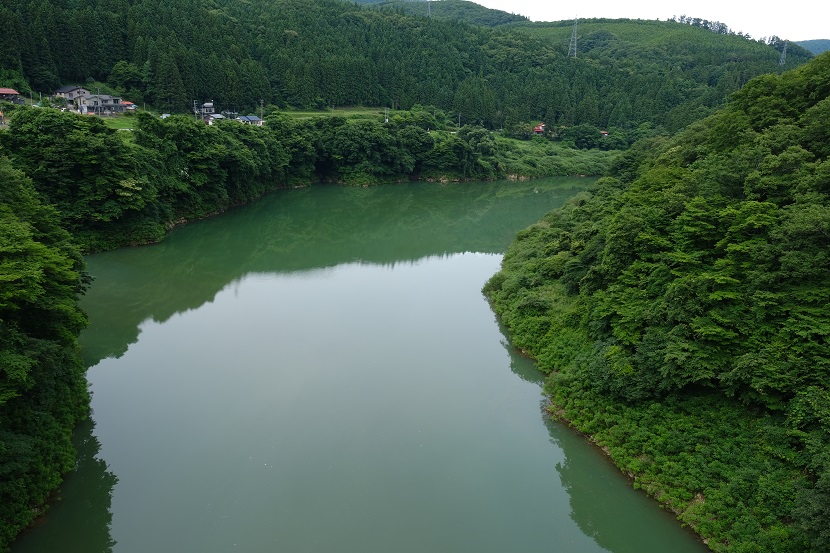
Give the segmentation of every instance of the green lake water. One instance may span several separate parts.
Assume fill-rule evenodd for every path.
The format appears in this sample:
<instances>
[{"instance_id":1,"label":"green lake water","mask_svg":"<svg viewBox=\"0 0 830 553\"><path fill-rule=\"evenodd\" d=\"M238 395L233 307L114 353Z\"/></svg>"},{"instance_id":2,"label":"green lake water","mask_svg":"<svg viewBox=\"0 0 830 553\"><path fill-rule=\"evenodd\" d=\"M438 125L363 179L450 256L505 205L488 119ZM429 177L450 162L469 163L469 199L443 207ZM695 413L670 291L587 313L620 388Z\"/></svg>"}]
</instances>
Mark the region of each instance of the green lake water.
<instances>
[{"instance_id":1,"label":"green lake water","mask_svg":"<svg viewBox=\"0 0 830 553\"><path fill-rule=\"evenodd\" d=\"M112 251L87 258L94 281L83 302L92 324L80 337L93 397L93 418L77 431L78 469L69 475L49 514L15 543L12 552L115 553L213 552L472 553L539 552L690 553L707 549L650 499L635 490L587 440L543 416L540 375L532 362L513 349L480 290L498 269L503 252L516 233L593 182L585 179L551 179L523 183L409 184L364 189L324 186L279 192L220 216L178 228L160 245Z\"/></svg>"}]
</instances>

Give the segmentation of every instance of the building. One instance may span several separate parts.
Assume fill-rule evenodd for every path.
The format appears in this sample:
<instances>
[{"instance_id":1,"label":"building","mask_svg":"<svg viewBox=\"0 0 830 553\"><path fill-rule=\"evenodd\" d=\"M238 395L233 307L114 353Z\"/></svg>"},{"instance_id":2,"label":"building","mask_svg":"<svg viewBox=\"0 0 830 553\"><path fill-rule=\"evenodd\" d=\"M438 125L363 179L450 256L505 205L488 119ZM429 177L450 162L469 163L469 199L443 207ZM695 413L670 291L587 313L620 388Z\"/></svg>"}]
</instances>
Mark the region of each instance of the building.
<instances>
[{"instance_id":1,"label":"building","mask_svg":"<svg viewBox=\"0 0 830 553\"><path fill-rule=\"evenodd\" d=\"M194 115L199 118L206 123L211 124L212 116L216 114L214 104L211 100L200 105L198 105L194 100Z\"/></svg>"},{"instance_id":2,"label":"building","mask_svg":"<svg viewBox=\"0 0 830 553\"><path fill-rule=\"evenodd\" d=\"M22 103L23 100L20 96L19 92L13 89L9 88L0 88L0 101L3 101L15 103Z\"/></svg>"},{"instance_id":3,"label":"building","mask_svg":"<svg viewBox=\"0 0 830 553\"><path fill-rule=\"evenodd\" d=\"M65 98L69 102L74 104L78 97L91 94L90 91L82 87L74 85L68 85L60 88L54 91L53 95L54 97Z\"/></svg>"},{"instance_id":4,"label":"building","mask_svg":"<svg viewBox=\"0 0 830 553\"><path fill-rule=\"evenodd\" d=\"M122 98L103 94L87 94L76 97L75 104L79 112L83 114L91 113L98 115L109 115L123 113L126 107L122 102Z\"/></svg>"},{"instance_id":5,"label":"building","mask_svg":"<svg viewBox=\"0 0 830 553\"><path fill-rule=\"evenodd\" d=\"M544 123L540 123L540 124L534 127L533 132L536 135L540 135L544 134L545 130L545 125Z\"/></svg>"},{"instance_id":6,"label":"building","mask_svg":"<svg viewBox=\"0 0 830 553\"><path fill-rule=\"evenodd\" d=\"M236 119L245 124L249 124L257 126L261 126L264 124L264 120L254 115L252 116L241 116Z\"/></svg>"}]
</instances>

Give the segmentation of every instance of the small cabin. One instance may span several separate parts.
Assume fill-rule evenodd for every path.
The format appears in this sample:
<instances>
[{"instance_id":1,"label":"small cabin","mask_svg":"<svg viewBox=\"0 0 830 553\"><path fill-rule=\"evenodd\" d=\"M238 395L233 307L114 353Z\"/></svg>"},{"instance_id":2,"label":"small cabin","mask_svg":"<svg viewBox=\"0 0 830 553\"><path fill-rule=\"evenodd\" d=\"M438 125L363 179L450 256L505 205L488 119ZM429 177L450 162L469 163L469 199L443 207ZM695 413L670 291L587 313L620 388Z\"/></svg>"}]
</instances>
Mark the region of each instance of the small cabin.
<instances>
[{"instance_id":1,"label":"small cabin","mask_svg":"<svg viewBox=\"0 0 830 553\"><path fill-rule=\"evenodd\" d=\"M536 135L540 135L544 134L545 130L545 124L541 123L534 127L533 132Z\"/></svg>"},{"instance_id":2,"label":"small cabin","mask_svg":"<svg viewBox=\"0 0 830 553\"><path fill-rule=\"evenodd\" d=\"M10 88L0 88L0 101L5 101L15 103L20 103L21 99L18 91Z\"/></svg>"}]
</instances>

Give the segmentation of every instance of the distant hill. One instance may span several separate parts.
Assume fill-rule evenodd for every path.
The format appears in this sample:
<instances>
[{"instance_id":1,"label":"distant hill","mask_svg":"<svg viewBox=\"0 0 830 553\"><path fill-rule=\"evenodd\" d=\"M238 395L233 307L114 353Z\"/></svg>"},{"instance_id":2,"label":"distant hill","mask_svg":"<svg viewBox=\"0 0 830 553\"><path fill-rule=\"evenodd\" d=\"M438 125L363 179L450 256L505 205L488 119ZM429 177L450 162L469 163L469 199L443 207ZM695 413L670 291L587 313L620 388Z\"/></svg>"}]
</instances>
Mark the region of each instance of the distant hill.
<instances>
[{"instance_id":1,"label":"distant hill","mask_svg":"<svg viewBox=\"0 0 830 553\"><path fill-rule=\"evenodd\" d=\"M363 0L361 3L384 8L400 9L407 13L422 16L429 16L435 18L459 20L469 24L493 27L520 22L529 22L530 20L526 17L484 7L473 2L462 0L445 0L430 2L423 0Z\"/></svg>"},{"instance_id":2,"label":"distant hill","mask_svg":"<svg viewBox=\"0 0 830 553\"><path fill-rule=\"evenodd\" d=\"M826 51L830 50L830 39L816 39L814 40L798 41L797 44L802 47L816 55L820 54Z\"/></svg>"},{"instance_id":3,"label":"distant hill","mask_svg":"<svg viewBox=\"0 0 830 553\"><path fill-rule=\"evenodd\" d=\"M782 70L778 65L785 42L775 38L773 43L760 42L731 32L722 25L723 32L712 32L711 28L675 21L616 19L587 19L578 21L575 59L627 75L626 87L644 91L634 99L617 97L617 90L609 91L616 111L610 116L610 125L616 124L616 117L627 118L626 112L655 110L664 113L663 124L672 129L678 129L710 113L713 107L721 105L730 94L742 86L754 75ZM535 22L511 24L509 28L543 40L564 55L568 53L574 26L573 21ZM788 43L784 69L796 67L813 57L810 52L792 43ZM652 83L640 88L639 81Z\"/></svg>"},{"instance_id":4,"label":"distant hill","mask_svg":"<svg viewBox=\"0 0 830 553\"><path fill-rule=\"evenodd\" d=\"M495 128L544 122L552 129L583 124L601 128L636 128L645 123L672 132L708 114L754 76L796 67L811 57L809 52L791 44L784 67L779 66L780 47L671 21L591 20L580 22L577 57L567 56L572 23L539 24L458 0L359 4L337 0L211 0L134 0L103 5L96 0L18 0L0 7L4 29L0 36L0 86L47 95L62 85L98 81L128 100L170 113L190 112L194 101L213 101L219 110L252 111L264 104L282 108L319 109L338 106L380 106L407 109L415 105L434 106L462 122ZM433 12L430 18L408 12L428 7Z\"/></svg>"}]
</instances>

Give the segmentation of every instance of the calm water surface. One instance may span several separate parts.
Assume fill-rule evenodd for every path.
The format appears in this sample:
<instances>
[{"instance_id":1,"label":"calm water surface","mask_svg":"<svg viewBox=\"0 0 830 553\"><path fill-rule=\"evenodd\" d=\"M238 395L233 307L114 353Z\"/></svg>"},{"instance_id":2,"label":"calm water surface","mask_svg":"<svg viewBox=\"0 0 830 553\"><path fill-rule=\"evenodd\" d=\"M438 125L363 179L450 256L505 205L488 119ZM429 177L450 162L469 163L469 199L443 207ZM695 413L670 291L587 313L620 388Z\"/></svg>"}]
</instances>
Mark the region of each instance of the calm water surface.
<instances>
[{"instance_id":1,"label":"calm water surface","mask_svg":"<svg viewBox=\"0 0 830 553\"><path fill-rule=\"evenodd\" d=\"M320 187L276 193L250 206L176 230L160 245L105 253L87 259L95 281L83 303L93 322L81 339L93 395L93 420L78 430L79 469L69 476L50 515L15 544L14 553L56 551L68 553L227 552L551 552L680 553L705 551L704 547L628 483L586 441L542 416L541 374L510 347L480 289L499 268L502 253L515 234L591 182L562 179L527 183L415 184L366 189Z\"/></svg>"}]
</instances>

